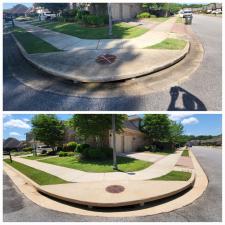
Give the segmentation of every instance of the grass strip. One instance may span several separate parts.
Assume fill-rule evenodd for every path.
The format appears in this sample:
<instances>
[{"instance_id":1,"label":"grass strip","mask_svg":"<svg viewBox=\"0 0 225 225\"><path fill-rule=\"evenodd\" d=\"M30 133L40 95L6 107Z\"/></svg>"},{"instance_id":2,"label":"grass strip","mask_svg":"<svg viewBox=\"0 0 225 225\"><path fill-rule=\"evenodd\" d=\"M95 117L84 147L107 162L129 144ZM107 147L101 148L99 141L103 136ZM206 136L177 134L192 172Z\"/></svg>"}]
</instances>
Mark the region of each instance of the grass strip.
<instances>
[{"instance_id":1,"label":"grass strip","mask_svg":"<svg viewBox=\"0 0 225 225\"><path fill-rule=\"evenodd\" d=\"M38 161L42 162L52 164L60 166L79 170L87 172L94 172L98 173L105 172L116 172L113 168L113 162L110 158L110 160L88 160L80 159L77 157L56 157L52 158L40 160ZM131 172L141 170L146 168L153 164L153 163L140 160L138 160L126 157L117 157L117 162L119 171L126 172Z\"/></svg>"},{"instance_id":2,"label":"grass strip","mask_svg":"<svg viewBox=\"0 0 225 225\"><path fill-rule=\"evenodd\" d=\"M163 41L157 44L147 47L145 48L152 49L161 49L176 50L180 50L184 48L185 47L187 42L185 40L170 38L168 38Z\"/></svg>"},{"instance_id":3,"label":"grass strip","mask_svg":"<svg viewBox=\"0 0 225 225\"><path fill-rule=\"evenodd\" d=\"M54 52L61 51L50 44L39 38L35 36L21 28L15 27L12 31L15 36L22 46L23 46L27 53L31 54L36 53L41 53Z\"/></svg>"},{"instance_id":4,"label":"grass strip","mask_svg":"<svg viewBox=\"0 0 225 225\"><path fill-rule=\"evenodd\" d=\"M188 181L191 177L191 173L187 172L179 171L171 171L171 172L163 176L152 179L153 180L157 180L172 181Z\"/></svg>"},{"instance_id":5,"label":"grass strip","mask_svg":"<svg viewBox=\"0 0 225 225\"><path fill-rule=\"evenodd\" d=\"M18 162L14 161L11 163L9 159L4 159L4 161L14 168L16 169L28 177L35 182L40 185L44 185L59 184L68 183L68 182L60 178L42 171L40 170L35 169L31 167Z\"/></svg>"},{"instance_id":6,"label":"grass strip","mask_svg":"<svg viewBox=\"0 0 225 225\"><path fill-rule=\"evenodd\" d=\"M181 156L188 157L189 157L189 151L187 150L183 150L183 151Z\"/></svg>"}]
</instances>

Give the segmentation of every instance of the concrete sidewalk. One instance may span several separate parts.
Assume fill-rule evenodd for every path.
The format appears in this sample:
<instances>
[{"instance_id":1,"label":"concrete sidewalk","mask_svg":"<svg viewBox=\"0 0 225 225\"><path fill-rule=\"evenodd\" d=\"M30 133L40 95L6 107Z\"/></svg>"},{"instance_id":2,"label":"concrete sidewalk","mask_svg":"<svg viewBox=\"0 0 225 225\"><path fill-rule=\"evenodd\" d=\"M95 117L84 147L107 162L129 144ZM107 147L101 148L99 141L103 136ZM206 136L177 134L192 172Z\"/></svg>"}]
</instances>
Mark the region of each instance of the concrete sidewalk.
<instances>
[{"instance_id":1,"label":"concrete sidewalk","mask_svg":"<svg viewBox=\"0 0 225 225\"><path fill-rule=\"evenodd\" d=\"M114 49L132 48L136 49L137 48L144 48L158 43L162 41L167 38L175 23L177 18L173 17L166 21L154 27L149 31L138 37L130 39L97 39L99 40L82 39L69 35L53 31L40 27L29 24L25 22L19 22L15 21L15 26L22 28L36 36L42 39L55 47L61 50L71 50L69 51L78 50L88 50L105 49L109 49L116 48Z\"/></svg>"},{"instance_id":2,"label":"concrete sidewalk","mask_svg":"<svg viewBox=\"0 0 225 225\"><path fill-rule=\"evenodd\" d=\"M119 181L144 180L148 180L153 178L162 176L168 173L172 170L179 159L182 152L177 152L177 153L169 155L156 162L151 166L143 170L135 172L120 172L98 173L91 173L59 166L38 161L32 160L16 157L13 158L13 160L24 164L33 168L38 169L63 179L70 182L84 182L107 181Z\"/></svg>"}]
</instances>

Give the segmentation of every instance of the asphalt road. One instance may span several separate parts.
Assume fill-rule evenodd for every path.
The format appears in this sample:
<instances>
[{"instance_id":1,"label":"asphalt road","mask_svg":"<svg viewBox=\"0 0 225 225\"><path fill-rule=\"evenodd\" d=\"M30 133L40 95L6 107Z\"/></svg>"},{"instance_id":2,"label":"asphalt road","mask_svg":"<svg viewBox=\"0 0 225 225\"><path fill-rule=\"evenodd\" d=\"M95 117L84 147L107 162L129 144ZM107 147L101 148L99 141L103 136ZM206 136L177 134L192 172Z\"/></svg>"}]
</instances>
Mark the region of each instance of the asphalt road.
<instances>
[{"instance_id":1,"label":"asphalt road","mask_svg":"<svg viewBox=\"0 0 225 225\"><path fill-rule=\"evenodd\" d=\"M38 221L45 222L74 222L81 221L85 222L100 221L113 221L148 222L152 221L159 222L187 222L191 221L194 222L205 221L209 222L222 221L222 149L217 149L201 147L193 147L193 151L194 153L208 177L209 181L208 187L201 197L188 206L182 208L169 213L165 213L152 216L128 218L109 218L91 217L62 213L40 207L28 199L17 189L8 176L4 172L3 177L3 219L5 222L10 221L19 222L17 221L30 222Z\"/></svg>"},{"instance_id":2,"label":"asphalt road","mask_svg":"<svg viewBox=\"0 0 225 225\"><path fill-rule=\"evenodd\" d=\"M202 64L191 78L182 83L177 84L180 86L175 91L179 93L179 97L175 103L179 106L175 105L171 107L172 99L171 91L175 89L171 87L162 91L160 87L157 92L142 96L129 96L110 98L94 98L76 97L50 93L43 90L38 91L31 88L18 81L14 76L30 76L34 77L34 82L40 82L44 80L45 75L41 72L33 67L21 56L12 39L8 34L4 35L4 66L3 70L4 78L4 97L3 102L5 111L21 110L38 111L71 110L76 111L101 110L108 111L112 110L137 111L152 111L177 110L182 111L203 110L221 110L222 88L222 19L217 17L203 16L195 15L193 21L192 27L202 43L205 51ZM197 103L202 107L194 107ZM63 85L61 89L63 90Z\"/></svg>"}]
</instances>

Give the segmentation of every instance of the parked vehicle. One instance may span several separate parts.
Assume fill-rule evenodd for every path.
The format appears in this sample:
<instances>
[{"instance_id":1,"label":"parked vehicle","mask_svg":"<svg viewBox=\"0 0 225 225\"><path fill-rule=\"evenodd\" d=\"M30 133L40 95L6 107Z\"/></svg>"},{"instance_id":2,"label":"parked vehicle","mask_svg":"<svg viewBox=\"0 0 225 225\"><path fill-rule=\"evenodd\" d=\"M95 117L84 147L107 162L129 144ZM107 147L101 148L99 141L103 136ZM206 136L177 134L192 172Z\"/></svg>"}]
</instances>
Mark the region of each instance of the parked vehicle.
<instances>
[{"instance_id":1,"label":"parked vehicle","mask_svg":"<svg viewBox=\"0 0 225 225\"><path fill-rule=\"evenodd\" d=\"M185 10L181 10L179 11L179 15L181 18L190 17L191 16L192 18L192 10L188 9L183 9Z\"/></svg>"},{"instance_id":2,"label":"parked vehicle","mask_svg":"<svg viewBox=\"0 0 225 225\"><path fill-rule=\"evenodd\" d=\"M52 148L49 146L44 145L42 146L38 146L37 149L37 153L44 154L44 153L52 151Z\"/></svg>"}]
</instances>

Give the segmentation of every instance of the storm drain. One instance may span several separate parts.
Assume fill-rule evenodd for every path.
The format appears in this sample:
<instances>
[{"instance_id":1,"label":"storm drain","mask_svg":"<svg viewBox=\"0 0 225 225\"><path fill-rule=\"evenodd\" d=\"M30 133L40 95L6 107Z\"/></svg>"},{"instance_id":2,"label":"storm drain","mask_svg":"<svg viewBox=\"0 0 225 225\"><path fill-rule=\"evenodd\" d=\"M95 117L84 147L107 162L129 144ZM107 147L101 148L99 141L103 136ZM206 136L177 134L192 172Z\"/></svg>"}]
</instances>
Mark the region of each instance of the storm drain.
<instances>
[{"instance_id":1,"label":"storm drain","mask_svg":"<svg viewBox=\"0 0 225 225\"><path fill-rule=\"evenodd\" d=\"M107 187L106 186L106 191L110 193L120 193L124 191L125 189L123 186L119 185L111 185Z\"/></svg>"},{"instance_id":2,"label":"storm drain","mask_svg":"<svg viewBox=\"0 0 225 225\"><path fill-rule=\"evenodd\" d=\"M116 57L115 55L107 54L102 54L104 55L100 55L96 58L96 62L100 64L104 64L102 65L107 64L112 64L114 61L115 63Z\"/></svg>"}]
</instances>

